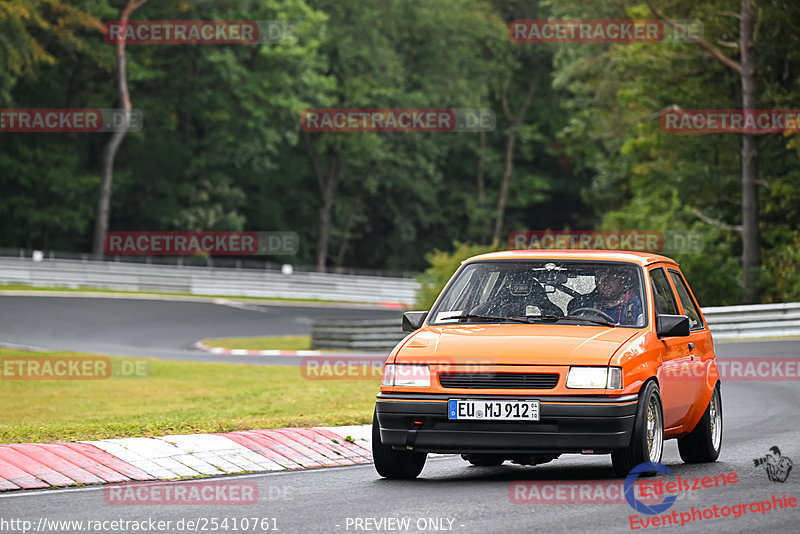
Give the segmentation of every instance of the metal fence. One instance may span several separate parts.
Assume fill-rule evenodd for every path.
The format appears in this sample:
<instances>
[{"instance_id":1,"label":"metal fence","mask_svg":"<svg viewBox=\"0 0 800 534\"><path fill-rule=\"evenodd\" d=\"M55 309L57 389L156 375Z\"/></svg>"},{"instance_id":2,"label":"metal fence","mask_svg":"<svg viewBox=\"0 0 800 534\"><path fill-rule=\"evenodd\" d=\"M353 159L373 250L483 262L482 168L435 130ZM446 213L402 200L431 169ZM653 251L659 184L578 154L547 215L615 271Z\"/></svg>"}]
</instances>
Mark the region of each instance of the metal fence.
<instances>
[{"instance_id":1,"label":"metal fence","mask_svg":"<svg viewBox=\"0 0 800 534\"><path fill-rule=\"evenodd\" d=\"M800 303L784 303L785 304L750 305L704 308L703 312L715 340L738 339L773 337L800 336Z\"/></svg>"},{"instance_id":2,"label":"metal fence","mask_svg":"<svg viewBox=\"0 0 800 534\"><path fill-rule=\"evenodd\" d=\"M346 275L295 271L291 274L284 274L280 271L261 269L155 265L115 262L45 259L39 263L27 258L7 258L0 258L0 283L17 283L40 287L96 288L123 291L147 291L183 293L201 295L261 297L270 298L313 299L375 303L413 304L419 284L415 279L377 276Z\"/></svg>"},{"instance_id":3,"label":"metal fence","mask_svg":"<svg viewBox=\"0 0 800 534\"><path fill-rule=\"evenodd\" d=\"M388 352L407 334L402 331L400 313L396 320L328 321L318 321L313 324L311 338L311 348L325 350L347 350Z\"/></svg>"},{"instance_id":4,"label":"metal fence","mask_svg":"<svg viewBox=\"0 0 800 534\"><path fill-rule=\"evenodd\" d=\"M292 264L293 272L308 272L317 273L321 271L315 266L292 263L289 257L285 257L283 262L270 261L269 257L253 256L240 257L220 256L183 255L163 256L131 255L127 256L119 255L107 257L104 261L115 263L157 265L168 265L180 267L187 266L239 269L243 268L261 270L280 271L283 264L288 262ZM98 261L91 259L88 253L69 252L49 250L45 251L38 251L33 249L11 248L0 248L0 258L11 258L30 259L39 253L44 261L63 260L73 260L85 262ZM343 267L327 266L324 272L330 274L358 275L397 278L413 278L420 273L406 270L376 269L353 267Z\"/></svg>"}]
</instances>

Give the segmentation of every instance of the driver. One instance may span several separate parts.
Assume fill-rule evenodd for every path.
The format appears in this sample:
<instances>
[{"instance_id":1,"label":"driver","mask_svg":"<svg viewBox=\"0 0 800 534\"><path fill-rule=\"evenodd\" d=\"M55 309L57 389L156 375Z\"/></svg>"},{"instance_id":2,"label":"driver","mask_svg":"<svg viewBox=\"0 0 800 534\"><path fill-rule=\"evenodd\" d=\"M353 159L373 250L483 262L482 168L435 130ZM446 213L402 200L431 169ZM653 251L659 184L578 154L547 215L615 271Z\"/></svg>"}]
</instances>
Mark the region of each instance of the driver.
<instances>
[{"instance_id":1,"label":"driver","mask_svg":"<svg viewBox=\"0 0 800 534\"><path fill-rule=\"evenodd\" d=\"M640 324L643 318L643 308L641 300L638 295L633 292L627 283L620 269L602 268L597 270L595 277L596 287L594 293L594 307L609 316L618 324Z\"/></svg>"}]
</instances>

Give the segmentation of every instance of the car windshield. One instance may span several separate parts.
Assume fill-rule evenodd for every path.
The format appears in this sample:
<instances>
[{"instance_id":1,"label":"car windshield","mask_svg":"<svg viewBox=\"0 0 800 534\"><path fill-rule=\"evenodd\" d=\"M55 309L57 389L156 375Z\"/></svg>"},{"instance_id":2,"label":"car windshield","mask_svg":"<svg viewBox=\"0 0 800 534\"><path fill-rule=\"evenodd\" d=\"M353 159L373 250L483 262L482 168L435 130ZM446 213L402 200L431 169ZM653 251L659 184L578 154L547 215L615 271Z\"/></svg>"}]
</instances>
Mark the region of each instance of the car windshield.
<instances>
[{"instance_id":1,"label":"car windshield","mask_svg":"<svg viewBox=\"0 0 800 534\"><path fill-rule=\"evenodd\" d=\"M633 264L618 262L544 261L478 261L466 265L448 286L429 316L432 324L479 322L528 322L549 322L561 324L600 324L608 326L642 327L646 324L641 268Z\"/></svg>"}]
</instances>

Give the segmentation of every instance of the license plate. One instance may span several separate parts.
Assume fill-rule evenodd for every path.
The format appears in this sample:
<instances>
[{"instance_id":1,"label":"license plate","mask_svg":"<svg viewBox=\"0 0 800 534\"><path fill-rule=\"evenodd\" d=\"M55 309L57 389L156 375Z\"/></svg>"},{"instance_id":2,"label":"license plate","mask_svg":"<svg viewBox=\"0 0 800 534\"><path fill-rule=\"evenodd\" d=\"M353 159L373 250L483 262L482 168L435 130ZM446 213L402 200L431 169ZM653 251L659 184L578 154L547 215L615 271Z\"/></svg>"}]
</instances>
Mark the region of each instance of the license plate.
<instances>
[{"instance_id":1,"label":"license plate","mask_svg":"<svg viewBox=\"0 0 800 534\"><path fill-rule=\"evenodd\" d=\"M470 400L448 399L448 419L453 420L514 420L539 421L539 401L506 401L484 400Z\"/></svg>"}]
</instances>

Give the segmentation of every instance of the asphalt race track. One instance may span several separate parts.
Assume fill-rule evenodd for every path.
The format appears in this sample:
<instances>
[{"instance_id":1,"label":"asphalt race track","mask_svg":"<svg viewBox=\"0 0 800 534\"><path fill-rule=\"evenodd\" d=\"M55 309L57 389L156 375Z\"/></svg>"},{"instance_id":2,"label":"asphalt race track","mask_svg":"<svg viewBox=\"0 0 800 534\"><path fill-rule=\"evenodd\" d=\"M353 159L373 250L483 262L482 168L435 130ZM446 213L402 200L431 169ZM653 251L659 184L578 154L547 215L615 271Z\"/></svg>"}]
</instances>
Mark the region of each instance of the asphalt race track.
<instances>
[{"instance_id":1,"label":"asphalt race track","mask_svg":"<svg viewBox=\"0 0 800 534\"><path fill-rule=\"evenodd\" d=\"M535 467L474 467L454 456L430 458L420 478L413 481L382 481L370 465L251 475L214 479L258 484L258 505L108 505L103 488L91 487L62 490L39 490L0 495L0 532L22 532L1 520L70 520L173 521L169 532L195 531L230 532L233 518L269 518L281 533L330 532L400 532L390 518L408 519L411 532L480 532L632 532L629 516L637 515L627 503L539 504L513 503L508 496L512 481L607 481L613 475L609 456L566 455L553 462ZM29 297L0 297L0 342L56 348L182 359L206 360L210 356L185 349L185 345L203 337L278 334L308 333L308 319L325 316L388 317L397 311L266 306L259 310L201 303ZM668 512L687 513L694 509L730 507L783 496L800 499L800 465L796 465L784 483L770 481L764 468L754 466L753 459L765 456L771 446L778 446L784 456L800 463L800 430L797 425L800 388L798 381L723 381L724 434L721 458L714 464L688 465L681 463L675 440L665 442L663 463L684 479L736 472L739 482L728 486L683 492ZM800 521L800 502L797 507L761 512L749 510L740 517L696 520L683 526L637 529L664 532L797 532ZM717 344L719 357L783 357L798 360L799 340ZM229 519L229 529L176 529L179 520L206 521ZM78 532L74 525L61 532ZM125 532L107 527L103 532Z\"/></svg>"},{"instance_id":2,"label":"asphalt race track","mask_svg":"<svg viewBox=\"0 0 800 534\"><path fill-rule=\"evenodd\" d=\"M473 467L457 457L430 458L420 478L413 481L390 481L379 479L371 465L231 477L224 479L257 483L260 499L257 505L149 506L107 505L102 488L32 491L0 496L0 517L38 521L40 517L62 520L169 520L173 521L224 518L274 518L281 533L368 531L354 526L370 524L372 531L392 531L375 528L375 523L356 523L356 519L409 518L412 533L432 524L427 520L438 518L449 531L469 533L499 532L631 532L629 517L635 513L628 504L514 504L509 499L509 485L516 480L562 481L567 480L606 480L612 476L609 456L568 455L548 464L534 467L507 465L496 467ZM784 456L800 461L800 431L795 423L800 387L796 382L729 382L723 386L724 432L722 455L717 463L691 466L681 463L675 441L666 441L663 461L677 476L695 478L733 472L737 473L738 483L724 487L701 489L683 493L667 513L736 505L771 499L771 495L800 497L800 473L796 467L784 483L771 483L762 467L754 467L752 459L763 456L772 445L779 446ZM800 509L792 508L762 513L748 512L740 517L703 520L683 526L645 529L675 532L796 532Z\"/></svg>"},{"instance_id":3,"label":"asphalt race track","mask_svg":"<svg viewBox=\"0 0 800 534\"><path fill-rule=\"evenodd\" d=\"M191 344L201 339L219 337L285 335L309 335L313 321L320 319L390 319L396 317L400 325L400 312L392 309L339 305L240 304L234 301L220 299L217 303L196 301L36 296L14 296L0 295L0 343L47 350L59 350L189 361L209 361L260 364L297 364L299 358L270 356L260 357L210 354L189 348ZM716 350L719 356L737 357L750 356L797 357L800 340L766 342L760 341L719 343Z\"/></svg>"},{"instance_id":4,"label":"asphalt race track","mask_svg":"<svg viewBox=\"0 0 800 534\"><path fill-rule=\"evenodd\" d=\"M312 321L322 319L379 319L396 318L400 326L400 311L390 309L340 305L241 304L235 301L220 299L216 302L108 298L89 298L62 296L0 296L0 344L15 345L48 350L60 350L128 356L150 357L172 360L262 364L298 364L301 358L282 356L257 357L249 356L217 355L191 349L190 345L203 338L282 335L309 335Z\"/></svg>"}]
</instances>

